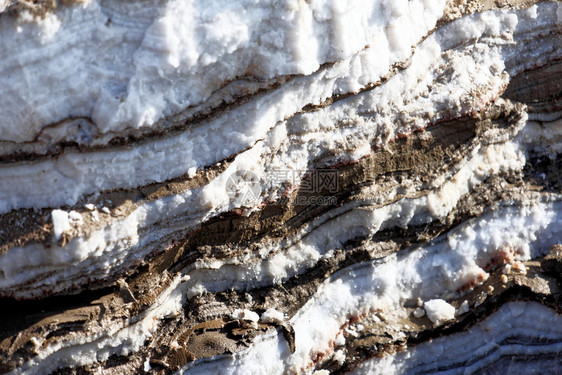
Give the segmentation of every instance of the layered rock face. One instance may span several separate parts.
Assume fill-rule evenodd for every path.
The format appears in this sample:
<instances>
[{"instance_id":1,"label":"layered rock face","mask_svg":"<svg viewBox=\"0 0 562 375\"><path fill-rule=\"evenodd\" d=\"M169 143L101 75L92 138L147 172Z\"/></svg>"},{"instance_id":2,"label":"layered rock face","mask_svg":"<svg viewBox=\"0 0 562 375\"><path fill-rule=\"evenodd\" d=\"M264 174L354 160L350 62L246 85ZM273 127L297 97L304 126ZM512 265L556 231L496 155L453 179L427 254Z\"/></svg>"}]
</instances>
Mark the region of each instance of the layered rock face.
<instances>
[{"instance_id":1,"label":"layered rock face","mask_svg":"<svg viewBox=\"0 0 562 375\"><path fill-rule=\"evenodd\" d=\"M0 11L0 373L19 374L173 374L296 374L561 373L562 340L562 4L556 1L384 0L267 1L253 0L130 1L92 0L88 1L3 1Z\"/></svg>"}]
</instances>

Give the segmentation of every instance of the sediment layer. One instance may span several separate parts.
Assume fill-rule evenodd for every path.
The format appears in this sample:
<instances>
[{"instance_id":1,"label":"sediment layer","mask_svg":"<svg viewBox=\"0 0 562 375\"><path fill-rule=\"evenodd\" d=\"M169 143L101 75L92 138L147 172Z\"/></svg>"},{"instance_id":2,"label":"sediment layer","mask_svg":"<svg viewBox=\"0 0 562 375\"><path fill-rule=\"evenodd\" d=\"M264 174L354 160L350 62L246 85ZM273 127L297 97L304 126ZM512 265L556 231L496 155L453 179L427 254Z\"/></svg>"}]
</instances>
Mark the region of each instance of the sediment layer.
<instances>
[{"instance_id":1,"label":"sediment layer","mask_svg":"<svg viewBox=\"0 0 562 375\"><path fill-rule=\"evenodd\" d=\"M560 321L560 248L562 241L562 101L562 6L556 2L507 2L502 9L487 2L378 2L336 4L287 2L277 13L267 1L253 8L240 1L221 8L219 2L151 5L91 1L86 3L7 3L0 16L1 43L14 52L0 63L0 80L11 94L0 101L5 113L0 122L0 298L4 307L0 343L0 372L16 374L79 373L320 373L430 373L446 369L452 373L471 373L511 366L519 372L530 366L545 373L559 369ZM90 32L71 34L77 26ZM467 344L480 349L466 352Z\"/></svg>"}]
</instances>

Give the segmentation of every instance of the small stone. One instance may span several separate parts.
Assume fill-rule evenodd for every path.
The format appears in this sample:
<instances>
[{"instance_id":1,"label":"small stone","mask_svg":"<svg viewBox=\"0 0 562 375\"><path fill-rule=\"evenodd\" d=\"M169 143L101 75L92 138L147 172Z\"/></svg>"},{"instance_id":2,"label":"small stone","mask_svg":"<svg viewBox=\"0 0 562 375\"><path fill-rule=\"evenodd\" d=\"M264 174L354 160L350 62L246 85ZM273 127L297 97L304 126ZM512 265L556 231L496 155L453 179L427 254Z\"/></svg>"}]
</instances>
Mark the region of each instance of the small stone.
<instances>
[{"instance_id":1,"label":"small stone","mask_svg":"<svg viewBox=\"0 0 562 375\"><path fill-rule=\"evenodd\" d=\"M475 302L474 307L477 307L483 304L485 301L487 297L487 295L486 293L482 293L478 296L478 300Z\"/></svg>"},{"instance_id":2,"label":"small stone","mask_svg":"<svg viewBox=\"0 0 562 375\"><path fill-rule=\"evenodd\" d=\"M544 272L551 273L558 276L562 273L562 244L558 244L551 247L549 254L546 255L541 262L541 268Z\"/></svg>"},{"instance_id":3,"label":"small stone","mask_svg":"<svg viewBox=\"0 0 562 375\"><path fill-rule=\"evenodd\" d=\"M387 320L386 315L381 312L377 312L376 315L382 322L386 322Z\"/></svg>"},{"instance_id":4,"label":"small stone","mask_svg":"<svg viewBox=\"0 0 562 375\"><path fill-rule=\"evenodd\" d=\"M143 368L145 372L149 372L153 369L152 368L150 364L150 358L146 358L145 362L143 364Z\"/></svg>"},{"instance_id":5,"label":"small stone","mask_svg":"<svg viewBox=\"0 0 562 375\"><path fill-rule=\"evenodd\" d=\"M246 301L249 301L247 302L251 303L253 302L253 298L251 294L247 293L245 293L245 297Z\"/></svg>"},{"instance_id":6,"label":"small stone","mask_svg":"<svg viewBox=\"0 0 562 375\"><path fill-rule=\"evenodd\" d=\"M32 337L31 336L30 341L33 345L36 348L40 347L40 344L37 338L36 337Z\"/></svg>"},{"instance_id":7,"label":"small stone","mask_svg":"<svg viewBox=\"0 0 562 375\"><path fill-rule=\"evenodd\" d=\"M503 267L502 272L504 274L509 274L511 272L511 268L512 268L511 264L507 263L509 264L507 264Z\"/></svg>"},{"instance_id":8,"label":"small stone","mask_svg":"<svg viewBox=\"0 0 562 375\"><path fill-rule=\"evenodd\" d=\"M425 316L426 313L424 309L420 307L419 307L415 309L413 313L413 316L417 318L421 318L421 317Z\"/></svg>"},{"instance_id":9,"label":"small stone","mask_svg":"<svg viewBox=\"0 0 562 375\"><path fill-rule=\"evenodd\" d=\"M514 263L511 268L513 272L516 272L523 275L526 275L527 271L527 270L523 263L522 263L518 261Z\"/></svg>"},{"instance_id":10,"label":"small stone","mask_svg":"<svg viewBox=\"0 0 562 375\"><path fill-rule=\"evenodd\" d=\"M457 311L457 316L463 315L469 311L469 304L467 300L466 300L462 302L462 303L459 307Z\"/></svg>"},{"instance_id":11,"label":"small stone","mask_svg":"<svg viewBox=\"0 0 562 375\"><path fill-rule=\"evenodd\" d=\"M345 328L345 332L354 337L358 337L358 333L354 330L349 328Z\"/></svg>"}]
</instances>

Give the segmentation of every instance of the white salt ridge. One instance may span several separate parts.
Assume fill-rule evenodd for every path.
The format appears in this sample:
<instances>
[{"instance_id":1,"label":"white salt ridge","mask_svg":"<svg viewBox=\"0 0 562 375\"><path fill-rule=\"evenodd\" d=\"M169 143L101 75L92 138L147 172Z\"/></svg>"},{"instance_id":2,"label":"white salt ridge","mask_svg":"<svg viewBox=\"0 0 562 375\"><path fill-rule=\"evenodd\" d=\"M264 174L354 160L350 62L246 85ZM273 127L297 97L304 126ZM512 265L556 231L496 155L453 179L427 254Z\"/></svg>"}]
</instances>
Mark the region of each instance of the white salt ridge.
<instances>
[{"instance_id":1,"label":"white salt ridge","mask_svg":"<svg viewBox=\"0 0 562 375\"><path fill-rule=\"evenodd\" d=\"M529 64L562 57L562 48L553 41L531 42L505 44L506 35L516 38L528 38L527 31L532 27L552 28L556 21L552 11L556 4L540 3L538 20L532 24L520 21L515 27L513 21L518 19L517 12L487 12L488 16L469 16L441 28L418 46L408 69L400 72L379 87L337 102L319 111L295 116L272 133L271 129L279 122L294 115L308 103L320 103L335 93L347 93L355 81L362 87L388 73L389 64L378 65L386 50L378 45L388 45L385 38L373 40L372 47L359 52L348 59L326 67L308 76L295 78L279 88L186 132L137 145L134 149L113 149L102 152L66 153L53 160L28 163L10 163L0 166L0 213L23 207L51 207L74 204L84 195L110 189L129 188L170 179L186 174L192 168L203 168L254 146L258 142L268 149L265 154L272 156L283 135L283 125L289 133L309 133L301 142L312 139L318 146L317 150L333 151L342 160L355 160L369 153L372 140L381 146L396 136L410 133L446 116L453 117L480 111L489 101L499 95L507 83L508 76L533 66ZM281 165L304 169L317 152L312 146L306 153L296 152L280 158ZM450 65L466 67L453 77L448 77L444 70ZM462 46L480 38L485 42L471 49ZM216 205L225 200L223 191L216 202L208 201L206 205ZM270 144L257 141L269 137ZM420 37L429 29L420 29ZM499 35L489 34L497 28ZM496 25L489 30L489 23ZM412 7L418 2L410 1Z\"/></svg>"},{"instance_id":2,"label":"white salt ridge","mask_svg":"<svg viewBox=\"0 0 562 375\"><path fill-rule=\"evenodd\" d=\"M555 121L545 127L543 122L529 121L528 123L522 131L520 135L521 141L529 148L534 151L546 154L550 158L554 160L558 154L562 154L562 118ZM536 131L540 128L544 129L541 131ZM562 116L562 113L558 113L558 116Z\"/></svg>"},{"instance_id":3,"label":"white salt ridge","mask_svg":"<svg viewBox=\"0 0 562 375\"><path fill-rule=\"evenodd\" d=\"M404 3L412 10L395 19L391 17L385 22L382 18L373 39L378 48L358 52L334 65L323 68L313 74L296 78L286 83L280 88L257 98L211 121L180 134L139 145L133 149L115 149L105 152L66 153L53 160L25 164L25 171L17 162L0 169L0 213L16 208L54 206L73 204L83 195L102 190L133 187L156 182L160 182L183 175L193 168L202 168L241 152L263 138L276 123L293 115L309 103L320 103L335 94L342 94L357 90L387 74L392 64L405 59L411 55L410 45L407 49L395 50L389 45L386 34L387 30L383 25L396 21L396 27L411 30L413 46L434 26L442 11L434 6L444 1L432 2L429 6L433 11L425 11L421 0ZM26 179L26 184L19 184L20 193L8 193L21 179ZM42 181L49 181L49 189L38 189ZM34 189L25 190L25 186L33 185ZM427 17L413 16L423 14Z\"/></svg>"},{"instance_id":4,"label":"white salt ridge","mask_svg":"<svg viewBox=\"0 0 562 375\"><path fill-rule=\"evenodd\" d=\"M216 0L165 1L155 5L139 1L122 3L93 0L77 5L60 7L43 18L34 18L25 13L18 17L4 17L0 30L2 50L12 52L0 59L0 89L9 91L0 94L0 107L4 120L0 126L2 141L23 142L34 140L44 126L72 117L90 117L95 121L96 132L104 133L152 125L162 117L208 100L212 93L228 82L246 76L263 80L284 75L307 75L317 71L322 64L347 59L375 40L381 60L372 68L385 67L407 57L413 44L432 28L442 13L445 1L414 1L354 0L343 2L324 0L309 2L282 1ZM372 81L367 76L360 76L357 83L349 87L345 82L337 89L346 92Z\"/></svg>"},{"instance_id":5,"label":"white salt ridge","mask_svg":"<svg viewBox=\"0 0 562 375\"><path fill-rule=\"evenodd\" d=\"M325 283L314 298L291 320L297 331L297 353L291 357L281 335L270 334L258 339L253 347L242 353L209 363L201 361L190 365L194 373L215 369L230 373L248 373L256 369L256 364L268 366L273 373L282 373L289 365L293 368L302 368L310 361L311 353L323 351L339 331L348 314L373 306L390 306L414 295L425 299L438 297L445 292L453 291L481 271L479 264L483 264L492 257L497 248L492 246L518 246L520 259L543 253L547 247L561 237L561 210L559 202L543 202L516 212L518 208L504 208L464 227L444 241L417 250L404 257L391 257L385 262L376 262L343 270ZM146 319L121 331L104 332L93 338L94 342L67 342L49 346L36 358L25 364L17 372L28 371L33 364L40 364L29 373L50 372L59 365L82 364L104 359L115 353L124 354L139 349L154 327L154 320L179 309L181 299L187 291L188 283L177 285L178 279L151 310ZM108 267L118 264L139 240L137 232L139 228L163 217L165 210L173 208L172 212L184 212L190 194L168 197L152 206L140 208L129 217L96 233L92 242L82 249L85 239L74 239L72 244L62 249L59 259L49 259L38 246L15 250L16 255L32 254L31 259L37 263L39 258L50 269L51 262L60 262L62 269L67 269L75 259L93 258L86 264L94 270L97 262L110 260ZM539 6L539 19L548 23L554 8L544 3ZM473 34L479 32L478 22L461 24ZM20 264L24 257L15 256L15 265ZM421 284L428 282L433 288L421 288ZM52 27L44 33L48 36L57 27ZM511 16L507 26L512 27L514 22ZM310 320L315 323L309 333ZM493 27L493 17L487 21ZM50 355L49 361L40 361ZM437 204L436 213L441 211ZM303 261L295 258L294 263ZM45 198L37 196L37 201Z\"/></svg>"}]
</instances>

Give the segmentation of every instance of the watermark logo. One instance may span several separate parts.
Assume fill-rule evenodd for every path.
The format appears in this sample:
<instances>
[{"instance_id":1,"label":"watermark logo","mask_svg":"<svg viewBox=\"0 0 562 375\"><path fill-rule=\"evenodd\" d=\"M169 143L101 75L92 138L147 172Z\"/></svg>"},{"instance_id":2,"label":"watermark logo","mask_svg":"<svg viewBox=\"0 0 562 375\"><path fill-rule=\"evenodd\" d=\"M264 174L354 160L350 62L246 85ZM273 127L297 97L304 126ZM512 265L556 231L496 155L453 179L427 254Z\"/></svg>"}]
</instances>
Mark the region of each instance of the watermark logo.
<instances>
[{"instance_id":1,"label":"watermark logo","mask_svg":"<svg viewBox=\"0 0 562 375\"><path fill-rule=\"evenodd\" d=\"M238 170L229 176L225 186L226 192L232 202L239 205L244 206L250 205L258 200L260 196L261 190L259 179L254 173L246 170Z\"/></svg>"},{"instance_id":2,"label":"watermark logo","mask_svg":"<svg viewBox=\"0 0 562 375\"><path fill-rule=\"evenodd\" d=\"M191 93L189 87L192 86L187 78L183 76L179 73L178 69L174 67L168 63L159 59L152 55L147 55L148 59L156 69L159 76L171 82L171 85L174 91L182 95L186 98L189 98Z\"/></svg>"},{"instance_id":3,"label":"watermark logo","mask_svg":"<svg viewBox=\"0 0 562 375\"><path fill-rule=\"evenodd\" d=\"M291 205L309 205L313 206L322 205L337 205L337 199L334 195L339 191L338 171L333 169L317 169L312 171L280 170L276 170L265 176L264 180L271 181L274 185L288 188L292 186L296 186L298 190L298 195L290 198ZM261 192L261 186L259 178L253 173L247 170L239 170L230 175L225 186L226 191L231 201L236 204L247 206L255 203L259 200ZM283 204L289 203L289 199L286 195L279 202Z\"/></svg>"}]
</instances>

